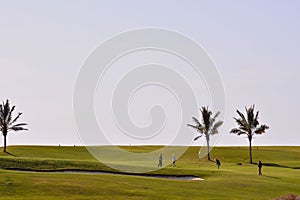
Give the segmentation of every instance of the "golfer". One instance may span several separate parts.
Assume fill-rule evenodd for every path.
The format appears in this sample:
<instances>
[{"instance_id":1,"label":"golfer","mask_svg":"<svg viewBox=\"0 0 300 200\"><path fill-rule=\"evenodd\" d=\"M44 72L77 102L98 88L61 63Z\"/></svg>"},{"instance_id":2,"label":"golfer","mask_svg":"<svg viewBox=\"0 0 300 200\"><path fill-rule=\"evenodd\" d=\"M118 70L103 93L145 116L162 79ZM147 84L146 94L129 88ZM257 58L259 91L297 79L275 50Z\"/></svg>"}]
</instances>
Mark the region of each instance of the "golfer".
<instances>
[{"instance_id":1,"label":"golfer","mask_svg":"<svg viewBox=\"0 0 300 200\"><path fill-rule=\"evenodd\" d=\"M219 171L221 164L220 160L216 159L216 164L218 168Z\"/></svg>"},{"instance_id":2,"label":"golfer","mask_svg":"<svg viewBox=\"0 0 300 200\"><path fill-rule=\"evenodd\" d=\"M163 157L162 156L162 152L159 157L159 160L158 167L162 167L162 161Z\"/></svg>"},{"instance_id":3,"label":"golfer","mask_svg":"<svg viewBox=\"0 0 300 200\"><path fill-rule=\"evenodd\" d=\"M176 158L175 154L172 154L172 166L175 167L176 167Z\"/></svg>"},{"instance_id":4,"label":"golfer","mask_svg":"<svg viewBox=\"0 0 300 200\"><path fill-rule=\"evenodd\" d=\"M258 175L261 176L262 176L262 167L263 165L261 161L259 161L258 166Z\"/></svg>"}]
</instances>

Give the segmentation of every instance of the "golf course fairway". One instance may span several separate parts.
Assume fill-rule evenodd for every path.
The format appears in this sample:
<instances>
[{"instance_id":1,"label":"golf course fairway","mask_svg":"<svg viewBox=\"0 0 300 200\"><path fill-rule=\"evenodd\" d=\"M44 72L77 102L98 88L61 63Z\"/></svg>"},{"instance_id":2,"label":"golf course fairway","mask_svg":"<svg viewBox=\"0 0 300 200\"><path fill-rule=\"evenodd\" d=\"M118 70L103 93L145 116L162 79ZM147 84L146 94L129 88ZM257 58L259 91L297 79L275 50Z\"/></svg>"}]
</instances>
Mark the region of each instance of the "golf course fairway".
<instances>
[{"instance_id":1,"label":"golf course fairway","mask_svg":"<svg viewBox=\"0 0 300 200\"><path fill-rule=\"evenodd\" d=\"M102 164L89 154L85 147L33 146L9 146L6 154L0 147L0 199L101 199L228 199L271 199L291 193L300 195L300 147L253 147L253 161L257 163L260 159L264 164L262 170L264 176L258 176L256 164L249 164L249 156L248 147L215 147L211 152L212 159L217 158L222 162L221 169L218 170L214 162L198 158L199 147L189 147L182 157L178 158L175 167L169 166L148 174L159 176L169 175L180 176L193 176L205 179L200 181L176 180L146 176L138 176L131 174L123 174ZM121 147L129 151L145 152L157 149L157 146L130 146L132 147ZM102 171L117 173L115 174L77 173L73 171ZM64 173L55 173L52 171L68 171L72 172ZM27 172L31 170L41 172Z\"/></svg>"}]
</instances>

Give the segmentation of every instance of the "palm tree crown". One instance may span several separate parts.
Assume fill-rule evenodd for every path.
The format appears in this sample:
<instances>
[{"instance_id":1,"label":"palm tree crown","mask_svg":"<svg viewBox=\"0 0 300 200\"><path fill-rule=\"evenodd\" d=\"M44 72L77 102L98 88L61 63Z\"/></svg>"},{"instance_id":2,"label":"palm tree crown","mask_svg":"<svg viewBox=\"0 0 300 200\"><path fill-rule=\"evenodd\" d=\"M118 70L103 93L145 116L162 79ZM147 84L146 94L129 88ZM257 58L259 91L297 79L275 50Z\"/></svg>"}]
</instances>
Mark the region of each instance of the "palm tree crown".
<instances>
[{"instance_id":1,"label":"palm tree crown","mask_svg":"<svg viewBox=\"0 0 300 200\"><path fill-rule=\"evenodd\" d=\"M249 141L250 147L250 163L252 163L252 139L254 134L261 134L265 133L266 129L268 129L270 128L266 125L259 125L258 117L259 113L259 111L255 112L257 113L255 115L254 112L255 105L254 105L249 108L246 107L245 110L246 109L247 118L244 116L245 115L238 110L237 111L237 112L240 118L235 118L234 116L234 119L238 125L238 128L235 128L230 131L230 133L233 133L239 135L247 135Z\"/></svg>"},{"instance_id":2,"label":"palm tree crown","mask_svg":"<svg viewBox=\"0 0 300 200\"><path fill-rule=\"evenodd\" d=\"M202 107L200 110L202 117L202 122L199 121L196 117L192 117L192 118L195 123L195 125L187 124L189 126L197 130L197 131L201 134L194 138L194 141L197 140L204 135L206 137L207 145L208 156L208 160L210 160L210 151L209 147L210 135L214 135L219 133L218 130L218 128L224 123L221 121L216 122L216 118L219 116L220 112L217 112L214 116L213 113L207 108L209 107Z\"/></svg>"},{"instance_id":3,"label":"palm tree crown","mask_svg":"<svg viewBox=\"0 0 300 200\"><path fill-rule=\"evenodd\" d=\"M2 133L4 137L4 152L6 152L6 140L7 134L11 131L16 131L27 130L29 129L23 127L27 125L28 124L24 123L16 123L22 114L23 113L18 113L18 115L14 117L13 116L13 111L15 110L15 106L10 107L9 100L5 100L7 101L0 104L0 130Z\"/></svg>"}]
</instances>

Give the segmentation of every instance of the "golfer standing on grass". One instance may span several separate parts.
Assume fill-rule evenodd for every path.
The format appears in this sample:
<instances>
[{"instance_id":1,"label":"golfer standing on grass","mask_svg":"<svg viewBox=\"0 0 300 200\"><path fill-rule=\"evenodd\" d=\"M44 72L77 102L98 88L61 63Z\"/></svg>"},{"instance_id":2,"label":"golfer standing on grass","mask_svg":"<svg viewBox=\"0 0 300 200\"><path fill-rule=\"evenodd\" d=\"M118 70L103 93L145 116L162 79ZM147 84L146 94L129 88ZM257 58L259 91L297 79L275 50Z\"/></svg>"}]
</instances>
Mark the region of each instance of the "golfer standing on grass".
<instances>
[{"instance_id":1,"label":"golfer standing on grass","mask_svg":"<svg viewBox=\"0 0 300 200\"><path fill-rule=\"evenodd\" d=\"M162 156L162 152L159 157L159 160L158 167L162 167L162 158L163 160Z\"/></svg>"},{"instance_id":2,"label":"golfer standing on grass","mask_svg":"<svg viewBox=\"0 0 300 200\"><path fill-rule=\"evenodd\" d=\"M219 171L221 164L220 160L216 159L216 164Z\"/></svg>"},{"instance_id":3,"label":"golfer standing on grass","mask_svg":"<svg viewBox=\"0 0 300 200\"><path fill-rule=\"evenodd\" d=\"M258 175L261 176L262 176L262 165L263 165L261 161L259 161L258 166Z\"/></svg>"},{"instance_id":4,"label":"golfer standing on grass","mask_svg":"<svg viewBox=\"0 0 300 200\"><path fill-rule=\"evenodd\" d=\"M176 158L175 154L172 154L172 166L175 167L176 167Z\"/></svg>"}]
</instances>

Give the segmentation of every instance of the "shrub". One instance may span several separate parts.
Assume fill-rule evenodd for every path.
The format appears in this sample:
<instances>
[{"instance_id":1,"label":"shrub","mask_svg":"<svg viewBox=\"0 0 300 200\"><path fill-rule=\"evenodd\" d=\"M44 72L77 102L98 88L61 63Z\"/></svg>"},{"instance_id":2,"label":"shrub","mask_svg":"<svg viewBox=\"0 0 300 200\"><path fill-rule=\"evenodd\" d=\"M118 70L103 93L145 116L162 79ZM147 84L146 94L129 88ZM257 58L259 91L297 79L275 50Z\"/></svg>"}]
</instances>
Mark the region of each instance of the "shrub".
<instances>
[{"instance_id":1,"label":"shrub","mask_svg":"<svg viewBox=\"0 0 300 200\"><path fill-rule=\"evenodd\" d=\"M287 195L275 198L274 200L300 200L300 196L298 196L294 194L289 193L291 194L287 194Z\"/></svg>"}]
</instances>

